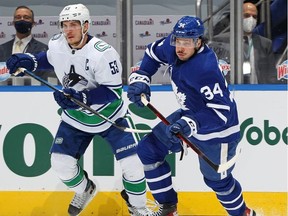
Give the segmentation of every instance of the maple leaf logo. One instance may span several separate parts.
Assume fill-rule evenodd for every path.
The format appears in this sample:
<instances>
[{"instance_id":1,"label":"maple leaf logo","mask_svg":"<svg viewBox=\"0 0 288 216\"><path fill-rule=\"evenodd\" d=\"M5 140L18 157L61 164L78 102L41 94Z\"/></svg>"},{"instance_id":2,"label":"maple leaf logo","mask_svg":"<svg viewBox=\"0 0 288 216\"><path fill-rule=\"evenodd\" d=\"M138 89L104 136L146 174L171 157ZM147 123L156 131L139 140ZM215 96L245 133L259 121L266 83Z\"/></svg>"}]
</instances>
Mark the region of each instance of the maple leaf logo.
<instances>
[{"instance_id":1,"label":"maple leaf logo","mask_svg":"<svg viewBox=\"0 0 288 216\"><path fill-rule=\"evenodd\" d=\"M177 101L181 108L181 109L185 110L189 110L188 109L185 104L186 99L186 95L184 93L180 92L178 92L178 88L175 83L171 80L172 87L173 91L176 96Z\"/></svg>"}]
</instances>

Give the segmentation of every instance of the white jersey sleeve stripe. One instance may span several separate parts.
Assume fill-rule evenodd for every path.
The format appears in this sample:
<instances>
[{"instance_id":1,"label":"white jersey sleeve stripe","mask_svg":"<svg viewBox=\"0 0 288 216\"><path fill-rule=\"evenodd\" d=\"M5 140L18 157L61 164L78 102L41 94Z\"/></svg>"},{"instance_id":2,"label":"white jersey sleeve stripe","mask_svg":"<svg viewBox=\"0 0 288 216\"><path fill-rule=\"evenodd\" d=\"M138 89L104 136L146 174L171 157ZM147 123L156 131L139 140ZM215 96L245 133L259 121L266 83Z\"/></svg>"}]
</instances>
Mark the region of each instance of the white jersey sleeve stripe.
<instances>
[{"instance_id":1,"label":"white jersey sleeve stripe","mask_svg":"<svg viewBox=\"0 0 288 216\"><path fill-rule=\"evenodd\" d=\"M229 136L235 133L238 133L240 129L240 127L238 123L237 125L230 127L225 130L217 132L215 132L207 134L195 134L192 136L201 141L205 141L218 138L224 138Z\"/></svg>"},{"instance_id":2,"label":"white jersey sleeve stripe","mask_svg":"<svg viewBox=\"0 0 288 216\"><path fill-rule=\"evenodd\" d=\"M206 103L207 107L211 108L220 109L226 110L230 111L230 107L229 106L217 104L207 103L207 105Z\"/></svg>"},{"instance_id":3,"label":"white jersey sleeve stripe","mask_svg":"<svg viewBox=\"0 0 288 216\"><path fill-rule=\"evenodd\" d=\"M225 125L227 123L227 119L222 113L217 110L213 108L213 110L218 116L220 118L225 122Z\"/></svg>"},{"instance_id":4,"label":"white jersey sleeve stripe","mask_svg":"<svg viewBox=\"0 0 288 216\"><path fill-rule=\"evenodd\" d=\"M151 58L152 58L152 55L151 57L148 47L145 51L147 55Z\"/></svg>"},{"instance_id":5,"label":"white jersey sleeve stripe","mask_svg":"<svg viewBox=\"0 0 288 216\"><path fill-rule=\"evenodd\" d=\"M155 44L155 42L153 43L152 44L149 50L150 53L148 55L153 59L157 61L162 64L166 64L166 63L162 61L154 54L153 49L153 48Z\"/></svg>"}]
</instances>

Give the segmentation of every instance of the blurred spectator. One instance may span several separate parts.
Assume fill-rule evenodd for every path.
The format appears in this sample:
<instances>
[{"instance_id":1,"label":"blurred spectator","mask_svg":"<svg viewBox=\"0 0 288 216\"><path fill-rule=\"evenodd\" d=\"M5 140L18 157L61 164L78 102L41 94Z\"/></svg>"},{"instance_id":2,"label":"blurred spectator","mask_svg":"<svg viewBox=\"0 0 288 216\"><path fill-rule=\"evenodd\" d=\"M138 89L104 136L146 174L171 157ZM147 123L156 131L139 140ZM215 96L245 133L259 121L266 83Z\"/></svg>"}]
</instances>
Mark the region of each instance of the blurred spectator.
<instances>
[{"instance_id":1,"label":"blurred spectator","mask_svg":"<svg viewBox=\"0 0 288 216\"><path fill-rule=\"evenodd\" d=\"M34 12L30 8L26 6L20 6L15 9L13 21L14 26L16 31L15 38L1 45L0 46L0 62L4 62L14 53L35 53L48 50L48 46L41 42L34 39L31 33L32 28L35 26L34 16ZM37 75L38 76L46 80L49 77L56 77L54 71L36 71ZM10 79L7 83L8 85L12 84ZM30 84L25 81L25 85Z\"/></svg>"},{"instance_id":2,"label":"blurred spectator","mask_svg":"<svg viewBox=\"0 0 288 216\"><path fill-rule=\"evenodd\" d=\"M276 63L280 64L281 63L286 60L287 60L287 57L283 59L280 59L283 54L284 54L285 50L287 47L287 0L273 0L270 5L271 23L271 36L273 51L276 55ZM253 31L253 32L262 36L265 36L266 31L265 27L265 22L263 22L256 26L256 27Z\"/></svg>"},{"instance_id":3,"label":"blurred spectator","mask_svg":"<svg viewBox=\"0 0 288 216\"><path fill-rule=\"evenodd\" d=\"M243 6L243 36L244 34L243 43L244 54L243 59L243 73L244 79L243 83L248 84L267 84L280 83L277 79L276 63L272 48L272 41L269 39L253 33L253 29L256 27L257 21L258 11L255 5L251 3L244 3ZM210 44L220 59L225 61L228 65L230 55L229 48L230 32L226 32L215 36Z\"/></svg>"},{"instance_id":4,"label":"blurred spectator","mask_svg":"<svg viewBox=\"0 0 288 216\"><path fill-rule=\"evenodd\" d=\"M285 51L287 47L287 0L270 0L271 29L271 33L272 47L273 51L276 55L276 60L278 61ZM213 35L215 36L222 33L229 32L230 22L230 11L229 7L225 7L218 17L213 28ZM266 25L265 20L269 18L266 17L262 23L258 15L257 25L253 31L255 33L264 37L266 37ZM261 8L261 4L259 4L262 0L245 0L244 3L248 3L248 2L258 5L257 8L258 12ZM284 60L282 59L281 63Z\"/></svg>"},{"instance_id":5,"label":"blurred spectator","mask_svg":"<svg viewBox=\"0 0 288 216\"><path fill-rule=\"evenodd\" d=\"M272 46L272 41L269 39L253 33L254 28L256 27L257 21L258 12L257 7L253 4L248 2L243 4L243 29L244 41L243 48L244 52L243 67L244 79L244 83L256 84L261 83L276 83L277 81L276 65L273 53Z\"/></svg>"}]
</instances>

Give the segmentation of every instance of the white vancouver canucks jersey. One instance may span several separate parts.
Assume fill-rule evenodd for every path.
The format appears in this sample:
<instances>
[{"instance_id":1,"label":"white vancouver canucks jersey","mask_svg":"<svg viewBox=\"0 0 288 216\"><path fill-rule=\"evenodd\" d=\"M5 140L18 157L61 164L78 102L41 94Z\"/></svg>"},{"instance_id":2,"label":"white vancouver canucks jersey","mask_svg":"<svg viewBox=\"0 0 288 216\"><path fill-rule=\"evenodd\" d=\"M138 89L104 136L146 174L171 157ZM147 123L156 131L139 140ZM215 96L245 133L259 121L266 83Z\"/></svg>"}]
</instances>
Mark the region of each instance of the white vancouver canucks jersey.
<instances>
[{"instance_id":1,"label":"white vancouver canucks jersey","mask_svg":"<svg viewBox=\"0 0 288 216\"><path fill-rule=\"evenodd\" d=\"M104 85L116 95L118 99L106 104L92 104L91 107L105 116L114 121L126 114L126 108L123 103L122 96L122 67L119 56L115 49L105 42L93 36L84 47L78 50L70 48L63 34L60 34L55 36L49 41L47 54L47 58L50 64L53 65L56 74L64 89L65 88L72 88L78 91L81 91L85 89L91 90L101 85ZM112 125L97 116L87 111L73 110L63 110L62 117L63 120L74 127L87 132L95 133L104 131Z\"/></svg>"}]
</instances>

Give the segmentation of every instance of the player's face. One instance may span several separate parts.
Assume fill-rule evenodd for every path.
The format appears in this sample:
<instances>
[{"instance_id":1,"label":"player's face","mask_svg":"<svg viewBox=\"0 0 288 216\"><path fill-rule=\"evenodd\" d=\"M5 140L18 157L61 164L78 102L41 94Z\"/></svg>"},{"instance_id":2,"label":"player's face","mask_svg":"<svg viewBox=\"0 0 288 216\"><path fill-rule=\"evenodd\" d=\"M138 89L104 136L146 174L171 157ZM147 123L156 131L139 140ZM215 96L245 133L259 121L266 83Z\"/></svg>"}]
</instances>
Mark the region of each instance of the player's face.
<instances>
[{"instance_id":1,"label":"player's face","mask_svg":"<svg viewBox=\"0 0 288 216\"><path fill-rule=\"evenodd\" d=\"M67 41L72 47L78 45L80 42L82 38L82 27L79 21L63 21L62 24L62 30L65 35Z\"/></svg>"},{"instance_id":2,"label":"player's face","mask_svg":"<svg viewBox=\"0 0 288 216\"><path fill-rule=\"evenodd\" d=\"M195 44L193 40L194 39L188 38L176 38L175 44L176 48L176 54L180 60L185 61L189 59L195 52Z\"/></svg>"}]
</instances>

